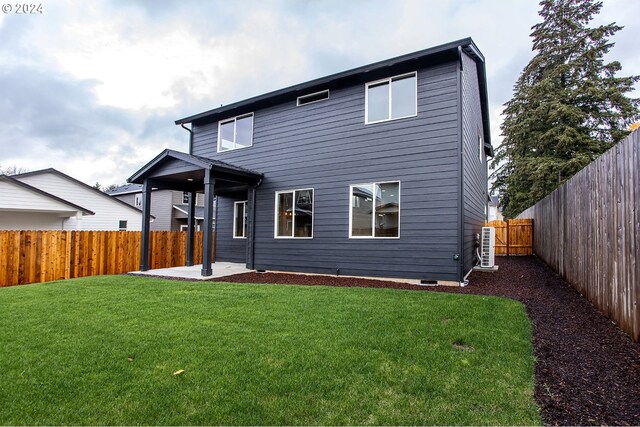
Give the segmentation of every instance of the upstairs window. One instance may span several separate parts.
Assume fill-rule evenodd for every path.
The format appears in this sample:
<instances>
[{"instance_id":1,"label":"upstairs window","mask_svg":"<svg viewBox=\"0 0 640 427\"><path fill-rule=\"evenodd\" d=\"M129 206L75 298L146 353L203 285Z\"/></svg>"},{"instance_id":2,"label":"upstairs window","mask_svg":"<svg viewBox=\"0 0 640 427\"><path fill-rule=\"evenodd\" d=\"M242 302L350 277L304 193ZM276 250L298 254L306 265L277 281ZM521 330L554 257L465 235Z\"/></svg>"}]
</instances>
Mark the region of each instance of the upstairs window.
<instances>
[{"instance_id":1,"label":"upstairs window","mask_svg":"<svg viewBox=\"0 0 640 427\"><path fill-rule=\"evenodd\" d=\"M400 182L386 182L384 183L373 183L350 185L350 238L399 238L400 204Z\"/></svg>"},{"instance_id":2,"label":"upstairs window","mask_svg":"<svg viewBox=\"0 0 640 427\"><path fill-rule=\"evenodd\" d=\"M367 124L414 116L417 114L417 72L406 74L368 83L366 85L366 94L365 123Z\"/></svg>"},{"instance_id":3,"label":"upstairs window","mask_svg":"<svg viewBox=\"0 0 640 427\"><path fill-rule=\"evenodd\" d=\"M307 95L302 96L297 98L297 106L300 106L324 100L329 99L329 90L325 90L323 91L314 93Z\"/></svg>"},{"instance_id":4,"label":"upstairs window","mask_svg":"<svg viewBox=\"0 0 640 427\"><path fill-rule=\"evenodd\" d=\"M221 152L238 149L252 146L253 126L253 121L254 115L251 113L245 115L239 116L219 122L218 139L218 152Z\"/></svg>"},{"instance_id":5,"label":"upstairs window","mask_svg":"<svg viewBox=\"0 0 640 427\"><path fill-rule=\"evenodd\" d=\"M182 203L184 204L188 204L189 202L189 197L190 193L188 192L183 192L182 197Z\"/></svg>"},{"instance_id":6,"label":"upstairs window","mask_svg":"<svg viewBox=\"0 0 640 427\"><path fill-rule=\"evenodd\" d=\"M276 238L313 238L313 203L314 189L303 189L298 190L276 192L275 209L275 230L274 234Z\"/></svg>"},{"instance_id":7,"label":"upstairs window","mask_svg":"<svg viewBox=\"0 0 640 427\"><path fill-rule=\"evenodd\" d=\"M142 207L142 194L135 194L134 199L134 206L137 207Z\"/></svg>"}]
</instances>

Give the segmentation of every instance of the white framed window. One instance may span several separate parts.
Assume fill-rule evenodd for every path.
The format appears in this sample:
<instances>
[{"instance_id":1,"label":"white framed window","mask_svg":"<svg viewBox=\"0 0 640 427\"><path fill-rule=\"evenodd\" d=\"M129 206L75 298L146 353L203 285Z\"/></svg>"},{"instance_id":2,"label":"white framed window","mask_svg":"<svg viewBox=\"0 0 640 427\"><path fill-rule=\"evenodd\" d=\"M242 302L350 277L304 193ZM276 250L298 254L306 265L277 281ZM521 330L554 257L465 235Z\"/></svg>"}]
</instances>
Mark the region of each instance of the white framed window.
<instances>
[{"instance_id":1,"label":"white framed window","mask_svg":"<svg viewBox=\"0 0 640 427\"><path fill-rule=\"evenodd\" d=\"M275 192L274 238L313 238L313 217L314 195L314 188L283 191Z\"/></svg>"},{"instance_id":2,"label":"white framed window","mask_svg":"<svg viewBox=\"0 0 640 427\"><path fill-rule=\"evenodd\" d=\"M142 194L135 194L134 197L134 206L140 208L142 207Z\"/></svg>"},{"instance_id":3,"label":"white framed window","mask_svg":"<svg viewBox=\"0 0 640 427\"><path fill-rule=\"evenodd\" d=\"M127 220L119 220L119 231L126 231L127 229Z\"/></svg>"},{"instance_id":4,"label":"white framed window","mask_svg":"<svg viewBox=\"0 0 640 427\"><path fill-rule=\"evenodd\" d=\"M326 90L318 92L298 97L297 100L297 106L300 106L321 101L329 99L329 94L330 94L329 90Z\"/></svg>"},{"instance_id":5,"label":"white framed window","mask_svg":"<svg viewBox=\"0 0 640 427\"><path fill-rule=\"evenodd\" d=\"M405 74L371 82L365 84L365 124L375 123L415 116L417 115L417 72Z\"/></svg>"},{"instance_id":6,"label":"white framed window","mask_svg":"<svg viewBox=\"0 0 640 427\"><path fill-rule=\"evenodd\" d=\"M247 201L238 201L234 203L234 219L233 234L233 238L247 238Z\"/></svg>"},{"instance_id":7,"label":"white framed window","mask_svg":"<svg viewBox=\"0 0 640 427\"><path fill-rule=\"evenodd\" d=\"M360 184L354 184L350 186L349 223L349 238L400 238L400 181L385 182Z\"/></svg>"},{"instance_id":8,"label":"white framed window","mask_svg":"<svg viewBox=\"0 0 640 427\"><path fill-rule=\"evenodd\" d=\"M253 133L253 124L254 114L250 113L229 119L223 120L219 122L218 137L218 147L217 151L221 152L243 148L246 148L252 146Z\"/></svg>"}]
</instances>

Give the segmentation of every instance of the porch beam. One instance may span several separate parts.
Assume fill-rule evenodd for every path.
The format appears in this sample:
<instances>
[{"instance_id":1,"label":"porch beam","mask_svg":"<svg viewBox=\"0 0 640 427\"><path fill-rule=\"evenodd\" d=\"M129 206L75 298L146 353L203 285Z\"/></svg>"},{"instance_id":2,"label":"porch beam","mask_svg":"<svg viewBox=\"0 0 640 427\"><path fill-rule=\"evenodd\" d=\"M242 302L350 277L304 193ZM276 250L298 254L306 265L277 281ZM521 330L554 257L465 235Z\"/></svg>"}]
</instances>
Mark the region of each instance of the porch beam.
<instances>
[{"instance_id":1,"label":"porch beam","mask_svg":"<svg viewBox=\"0 0 640 427\"><path fill-rule=\"evenodd\" d=\"M253 270L254 268L254 257L255 235L255 212L256 194L256 190L254 186L250 186L248 190L248 200L247 207L248 211L247 220L248 222L247 226L247 230L248 236L247 235L246 262L246 268Z\"/></svg>"},{"instance_id":2,"label":"porch beam","mask_svg":"<svg viewBox=\"0 0 640 427\"><path fill-rule=\"evenodd\" d=\"M213 231L212 227L213 217L213 210L214 192L215 180L210 169L205 169L204 188L204 209L202 253L202 262L201 276L210 276L213 274L212 263L212 239Z\"/></svg>"},{"instance_id":3,"label":"porch beam","mask_svg":"<svg viewBox=\"0 0 640 427\"><path fill-rule=\"evenodd\" d=\"M195 222L195 207L196 203L197 195L194 191L190 191L189 194L188 210L187 227L187 249L186 266L194 266L194 260L193 256L194 252L194 244Z\"/></svg>"}]
</instances>

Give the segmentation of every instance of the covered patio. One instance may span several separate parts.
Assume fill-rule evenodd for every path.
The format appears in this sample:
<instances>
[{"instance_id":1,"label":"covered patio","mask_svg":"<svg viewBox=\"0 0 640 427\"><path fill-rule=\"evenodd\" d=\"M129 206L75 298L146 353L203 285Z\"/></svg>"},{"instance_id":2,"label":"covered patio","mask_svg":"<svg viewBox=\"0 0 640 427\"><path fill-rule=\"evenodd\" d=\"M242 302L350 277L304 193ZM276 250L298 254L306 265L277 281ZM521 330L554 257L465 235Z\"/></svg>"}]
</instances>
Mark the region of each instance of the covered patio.
<instances>
[{"instance_id":1,"label":"covered patio","mask_svg":"<svg viewBox=\"0 0 640 427\"><path fill-rule=\"evenodd\" d=\"M211 276L202 276L200 266L184 266L154 269L146 271L140 271L130 272L130 274L155 277L194 280L206 280L238 274L252 272L244 264L227 262L214 262Z\"/></svg>"},{"instance_id":2,"label":"covered patio","mask_svg":"<svg viewBox=\"0 0 640 427\"><path fill-rule=\"evenodd\" d=\"M150 213L152 189L170 189L189 193L187 221L187 256L186 267L192 267L194 263L195 201L197 192L204 193L204 212L202 248L202 264L200 275L207 278L213 275L212 263L215 262L212 243L214 214L213 209L215 195L246 189L248 197L247 209L248 213L247 228L247 256L246 269L253 269L253 251L255 191L262 181L263 174L223 162L172 150L166 149L128 179L129 183L142 184L142 233L140 267L141 272L149 271L149 255Z\"/></svg>"}]
</instances>

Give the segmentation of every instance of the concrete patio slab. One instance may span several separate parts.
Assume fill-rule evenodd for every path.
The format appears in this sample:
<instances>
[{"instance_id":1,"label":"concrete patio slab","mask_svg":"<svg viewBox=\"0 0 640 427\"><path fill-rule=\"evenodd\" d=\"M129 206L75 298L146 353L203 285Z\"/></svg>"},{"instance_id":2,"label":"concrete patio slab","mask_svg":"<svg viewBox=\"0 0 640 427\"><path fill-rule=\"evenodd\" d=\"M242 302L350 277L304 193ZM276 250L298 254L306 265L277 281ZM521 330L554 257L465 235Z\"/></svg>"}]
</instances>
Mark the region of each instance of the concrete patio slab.
<instances>
[{"instance_id":1,"label":"concrete patio slab","mask_svg":"<svg viewBox=\"0 0 640 427\"><path fill-rule=\"evenodd\" d=\"M210 276L202 276L201 273L202 265L198 264L193 266L184 266L156 269L145 271L133 271L128 274L146 276L169 277L193 280L209 280L215 278L254 271L246 268L245 264L225 262L217 262L213 264L213 274Z\"/></svg>"}]
</instances>

